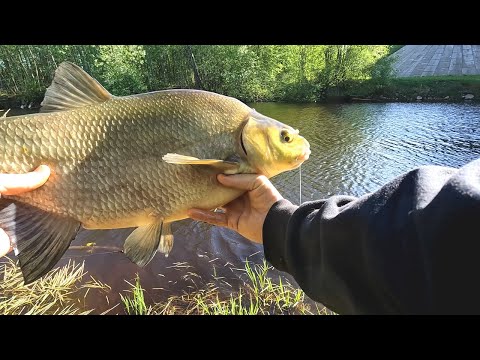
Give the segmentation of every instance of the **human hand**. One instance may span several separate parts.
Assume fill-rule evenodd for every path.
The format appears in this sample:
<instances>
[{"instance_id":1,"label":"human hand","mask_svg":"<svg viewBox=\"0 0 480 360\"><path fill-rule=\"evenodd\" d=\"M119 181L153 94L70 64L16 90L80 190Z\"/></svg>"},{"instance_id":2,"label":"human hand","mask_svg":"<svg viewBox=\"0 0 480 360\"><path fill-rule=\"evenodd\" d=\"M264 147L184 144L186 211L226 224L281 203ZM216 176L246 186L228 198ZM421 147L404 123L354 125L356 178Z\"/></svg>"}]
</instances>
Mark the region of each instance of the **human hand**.
<instances>
[{"instance_id":1,"label":"human hand","mask_svg":"<svg viewBox=\"0 0 480 360\"><path fill-rule=\"evenodd\" d=\"M47 180L50 174L50 170L48 166L44 165L40 165L38 168L31 172L23 174L0 174L0 195L16 195L33 190L43 185ZM0 228L0 258L12 250L10 240L6 233Z\"/></svg>"},{"instance_id":2,"label":"human hand","mask_svg":"<svg viewBox=\"0 0 480 360\"><path fill-rule=\"evenodd\" d=\"M225 186L247 191L242 195L221 208L226 212L222 213L198 209L192 209L188 210L188 216L193 219L209 223L214 225L223 226L234 230L243 236L256 243L263 243L262 229L264 221L272 205L283 198L279 192L267 178L262 175L249 174L225 175L221 174L216 177L220 183Z\"/></svg>"}]
</instances>

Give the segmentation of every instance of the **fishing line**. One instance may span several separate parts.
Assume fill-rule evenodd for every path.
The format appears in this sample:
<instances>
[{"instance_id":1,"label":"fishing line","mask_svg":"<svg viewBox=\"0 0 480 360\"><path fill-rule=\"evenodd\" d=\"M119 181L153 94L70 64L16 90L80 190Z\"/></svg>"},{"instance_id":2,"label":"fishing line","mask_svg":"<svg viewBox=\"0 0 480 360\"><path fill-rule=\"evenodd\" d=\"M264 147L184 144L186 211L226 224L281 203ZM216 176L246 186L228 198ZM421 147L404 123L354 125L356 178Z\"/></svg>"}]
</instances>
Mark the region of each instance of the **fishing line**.
<instances>
[{"instance_id":1,"label":"fishing line","mask_svg":"<svg viewBox=\"0 0 480 360\"><path fill-rule=\"evenodd\" d=\"M302 167L300 164L299 171L299 201L300 201L299 205L301 205L302 201Z\"/></svg>"}]
</instances>

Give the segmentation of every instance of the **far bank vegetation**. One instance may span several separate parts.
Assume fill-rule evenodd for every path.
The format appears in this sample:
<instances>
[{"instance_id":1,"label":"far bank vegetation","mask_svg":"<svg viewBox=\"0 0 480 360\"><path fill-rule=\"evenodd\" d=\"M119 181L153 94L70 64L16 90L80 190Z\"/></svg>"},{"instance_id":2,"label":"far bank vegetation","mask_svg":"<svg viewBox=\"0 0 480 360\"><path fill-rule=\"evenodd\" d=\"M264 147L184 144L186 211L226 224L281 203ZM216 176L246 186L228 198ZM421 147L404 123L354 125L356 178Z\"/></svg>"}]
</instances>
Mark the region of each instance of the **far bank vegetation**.
<instances>
[{"instance_id":1,"label":"far bank vegetation","mask_svg":"<svg viewBox=\"0 0 480 360\"><path fill-rule=\"evenodd\" d=\"M8 99L23 104L37 105L42 99L45 89L50 85L55 68L63 61L75 62L100 81L114 95L126 95L164 89L179 88L197 88L232 96L247 102L260 101L281 101L306 102L317 101L348 91L352 80L387 79L391 74L391 64L386 59L392 47L385 45L147 45L110 46L104 45L0 45L0 96L4 101Z\"/></svg>"}]
</instances>

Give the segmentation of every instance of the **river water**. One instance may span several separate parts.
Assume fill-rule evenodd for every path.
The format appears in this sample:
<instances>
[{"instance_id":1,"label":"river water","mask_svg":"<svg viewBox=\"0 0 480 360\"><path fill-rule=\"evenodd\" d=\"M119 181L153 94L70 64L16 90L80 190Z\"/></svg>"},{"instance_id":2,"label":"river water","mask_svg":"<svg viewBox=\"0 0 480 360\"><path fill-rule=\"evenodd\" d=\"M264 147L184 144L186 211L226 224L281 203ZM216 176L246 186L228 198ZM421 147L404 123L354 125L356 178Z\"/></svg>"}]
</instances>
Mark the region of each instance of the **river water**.
<instances>
[{"instance_id":1,"label":"river water","mask_svg":"<svg viewBox=\"0 0 480 360\"><path fill-rule=\"evenodd\" d=\"M439 165L459 167L480 156L480 104L392 103L319 105L315 104L297 104L255 103L250 105L263 114L277 119L299 129L301 134L310 142L312 153L309 160L302 165L302 201L314 200L336 194L342 194L358 196L374 191L387 182L404 172L421 165ZM164 300L169 296L200 288L213 280L225 294L240 286L245 278L242 270L246 258L254 262L261 262L263 258L263 246L252 244L234 232L188 220L173 224L175 244L168 259L159 253L148 266L142 269L133 264L120 252L125 238L131 230L126 229L105 231L102 237L93 240L106 248L94 247L87 252L82 246L92 241L87 231L83 232L63 258L61 264L65 264L71 257L80 262L85 260L85 269L95 278L110 285L112 289L107 293L90 294L84 305L88 308L96 307L96 312L104 311L119 301L118 293L130 288L125 280L131 281L138 272L143 288L147 290L146 302ZM300 178L299 169L276 176L272 181L286 198L297 204L300 200ZM276 276L281 275L293 282L292 278L274 270L271 275ZM112 313L122 313L119 305Z\"/></svg>"},{"instance_id":2,"label":"river water","mask_svg":"<svg viewBox=\"0 0 480 360\"><path fill-rule=\"evenodd\" d=\"M458 167L480 157L480 104L394 103L315 105L301 105L266 103L251 104L256 110L298 128L311 144L312 154L307 162L302 165L302 201L311 200L335 194L341 194L359 196L375 190L396 176L415 167L423 165L437 165ZM281 174L273 181L293 201L299 202L299 174L297 170L293 172Z\"/></svg>"}]
</instances>

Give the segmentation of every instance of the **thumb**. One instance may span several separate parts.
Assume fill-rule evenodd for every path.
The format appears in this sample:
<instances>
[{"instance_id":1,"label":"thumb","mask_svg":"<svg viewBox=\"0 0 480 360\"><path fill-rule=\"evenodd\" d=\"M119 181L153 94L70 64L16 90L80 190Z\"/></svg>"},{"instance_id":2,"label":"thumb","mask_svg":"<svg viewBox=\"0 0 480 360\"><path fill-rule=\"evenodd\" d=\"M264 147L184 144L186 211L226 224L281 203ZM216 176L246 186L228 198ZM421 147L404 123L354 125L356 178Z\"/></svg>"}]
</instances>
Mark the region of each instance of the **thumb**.
<instances>
[{"instance_id":1,"label":"thumb","mask_svg":"<svg viewBox=\"0 0 480 360\"><path fill-rule=\"evenodd\" d=\"M5 195L16 195L25 192L33 190L43 185L47 181L50 174L50 170L48 166L44 165L40 165L37 169L28 173L22 174L0 174L0 194Z\"/></svg>"}]
</instances>

